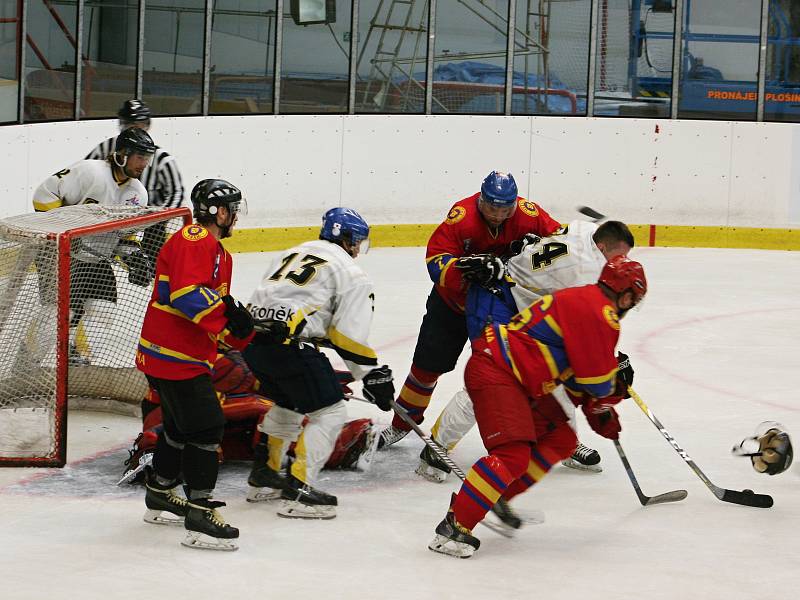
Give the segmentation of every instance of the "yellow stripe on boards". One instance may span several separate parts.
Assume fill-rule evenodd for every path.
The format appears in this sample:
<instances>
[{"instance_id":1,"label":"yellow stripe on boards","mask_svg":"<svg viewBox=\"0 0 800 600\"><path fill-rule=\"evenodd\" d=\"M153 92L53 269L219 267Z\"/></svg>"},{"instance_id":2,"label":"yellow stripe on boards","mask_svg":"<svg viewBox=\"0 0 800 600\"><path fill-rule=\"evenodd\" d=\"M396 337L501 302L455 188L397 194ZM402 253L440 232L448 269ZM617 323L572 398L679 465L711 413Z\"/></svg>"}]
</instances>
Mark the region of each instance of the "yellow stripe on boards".
<instances>
[{"instance_id":1,"label":"yellow stripe on boards","mask_svg":"<svg viewBox=\"0 0 800 600\"><path fill-rule=\"evenodd\" d=\"M800 229L662 225L656 225L654 246L673 247L737 248L787 250L800 250ZM303 227L236 229L231 237L222 242L230 252L262 252L282 250L306 241L318 239L319 227ZM372 247L424 247L437 225L432 224L371 225L370 243ZM636 246L650 246L650 225L628 225L635 236Z\"/></svg>"}]
</instances>

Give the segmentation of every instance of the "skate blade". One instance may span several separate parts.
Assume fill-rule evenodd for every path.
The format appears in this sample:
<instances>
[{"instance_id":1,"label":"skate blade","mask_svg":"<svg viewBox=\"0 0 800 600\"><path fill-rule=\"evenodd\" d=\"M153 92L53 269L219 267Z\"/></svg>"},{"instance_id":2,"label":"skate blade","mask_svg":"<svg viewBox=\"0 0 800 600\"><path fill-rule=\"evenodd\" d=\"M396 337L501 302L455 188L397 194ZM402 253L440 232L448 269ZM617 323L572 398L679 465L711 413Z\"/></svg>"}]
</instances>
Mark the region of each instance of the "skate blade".
<instances>
[{"instance_id":1,"label":"skate blade","mask_svg":"<svg viewBox=\"0 0 800 600\"><path fill-rule=\"evenodd\" d=\"M416 474L429 481L435 483L442 483L446 481L448 476L448 473L430 465L421 460L420 463L415 471Z\"/></svg>"},{"instance_id":2,"label":"skate blade","mask_svg":"<svg viewBox=\"0 0 800 600\"><path fill-rule=\"evenodd\" d=\"M139 464L134 468L127 471L117 483L118 487L130 482L141 472L148 466L151 465L153 458L153 452L149 452L142 455L139 460Z\"/></svg>"},{"instance_id":3,"label":"skate blade","mask_svg":"<svg viewBox=\"0 0 800 600\"><path fill-rule=\"evenodd\" d=\"M184 526L184 518L165 511L151 509L147 509L142 519L147 523L157 525L180 526Z\"/></svg>"},{"instance_id":4,"label":"skate blade","mask_svg":"<svg viewBox=\"0 0 800 600\"><path fill-rule=\"evenodd\" d=\"M584 471L588 472L599 473L603 471L602 467L599 464L595 465L585 465L576 461L570 458L562 461L562 465L569 468L576 470Z\"/></svg>"},{"instance_id":5,"label":"skate blade","mask_svg":"<svg viewBox=\"0 0 800 600\"><path fill-rule=\"evenodd\" d=\"M476 549L472 546L462 542L458 542L437 534L435 538L429 543L428 547L431 551L459 558L470 558L474 553Z\"/></svg>"},{"instance_id":6,"label":"skate blade","mask_svg":"<svg viewBox=\"0 0 800 600\"><path fill-rule=\"evenodd\" d=\"M280 499L281 491L272 488L264 487L263 488L251 487L246 498L247 502L254 503L272 501Z\"/></svg>"},{"instance_id":7,"label":"skate blade","mask_svg":"<svg viewBox=\"0 0 800 600\"><path fill-rule=\"evenodd\" d=\"M199 532L191 531L187 531L186 537L180 542L183 546L191 548L207 550L228 551L233 551L238 550L238 546L233 539L215 538Z\"/></svg>"},{"instance_id":8,"label":"skate blade","mask_svg":"<svg viewBox=\"0 0 800 600\"><path fill-rule=\"evenodd\" d=\"M358 459L357 464L358 469L363 472L368 472L371 468L378 450L380 439L380 432L376 425L372 425L368 437L369 441L367 445L367 448Z\"/></svg>"},{"instance_id":9,"label":"skate blade","mask_svg":"<svg viewBox=\"0 0 800 600\"><path fill-rule=\"evenodd\" d=\"M336 517L336 507L329 505L307 505L294 501L283 501L281 506L277 512L278 516L285 518L293 518L317 520L329 520Z\"/></svg>"}]
</instances>

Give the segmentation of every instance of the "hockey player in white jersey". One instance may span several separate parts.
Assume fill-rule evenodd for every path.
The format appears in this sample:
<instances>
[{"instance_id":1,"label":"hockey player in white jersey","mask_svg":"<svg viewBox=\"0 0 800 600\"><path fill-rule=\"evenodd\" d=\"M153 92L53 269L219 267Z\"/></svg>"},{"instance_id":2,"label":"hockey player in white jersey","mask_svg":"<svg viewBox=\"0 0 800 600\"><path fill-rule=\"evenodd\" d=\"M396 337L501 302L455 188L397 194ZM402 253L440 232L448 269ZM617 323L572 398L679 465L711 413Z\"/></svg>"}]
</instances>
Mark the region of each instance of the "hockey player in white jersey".
<instances>
[{"instance_id":1,"label":"hockey player in white jersey","mask_svg":"<svg viewBox=\"0 0 800 600\"><path fill-rule=\"evenodd\" d=\"M261 438L255 449L255 458L248 482L251 487L250 501L269 497L263 489L280 490L283 502L277 514L285 517L327 519L335 517L336 497L314 488L316 477L332 452L337 437L347 417L341 385L328 359L316 346L320 344L335 349L355 378L362 380L364 396L386 412L394 395L392 372L386 365L379 367L376 354L368 342L374 299L372 284L354 259L369 246L369 226L358 213L349 208L336 208L325 212L319 240L306 242L281 253L267 269L248 307L261 331L242 354L259 381L261 392L276 402L259 427ZM288 447L299 438L306 415L309 420L295 450L296 457L285 476L281 472Z\"/></svg>"},{"instance_id":2,"label":"hockey player in white jersey","mask_svg":"<svg viewBox=\"0 0 800 600\"><path fill-rule=\"evenodd\" d=\"M608 221L600 225L584 221L574 221L552 236L544 238L530 236L517 242L518 254L509 259L504 268L498 266L500 259L489 256L476 257L476 266L468 278L492 286L502 272L506 273L514 284L495 287L494 292L501 297L488 294L477 285L471 286L467 307L467 322L470 339L482 331L490 318L498 320L507 312L506 321L518 311L554 291L596 282L603 267L609 258L621 254L626 256L634 244L633 236L626 225L618 221ZM476 423L471 400L465 391L461 390L455 394L432 427L431 437L444 448L451 450ZM450 470L426 445L421 454L417 473L426 479L436 482L445 481ZM579 443L575 453L563 463L573 468L598 472L600 459L598 452ZM554 393L573 424L576 409L559 387Z\"/></svg>"},{"instance_id":3,"label":"hockey player in white jersey","mask_svg":"<svg viewBox=\"0 0 800 600\"><path fill-rule=\"evenodd\" d=\"M143 207L148 205L148 194L138 178L151 159L156 145L143 129L129 129L122 132L116 140L114 152L105 160L82 160L48 177L34 192L33 203L35 211L42 212L76 205L95 204L110 207ZM91 332L77 332L78 326L86 312L91 313L89 321L94 321L98 332L107 331L108 320L114 311L98 303L117 303L116 279L110 261L116 257L120 258L128 270L129 281L134 285L147 286L153 278L155 258L148 256L137 243L121 242L118 233L90 235L81 239L80 247L75 250L70 272L71 343L70 359L73 363L84 364L90 360ZM43 259L36 261L38 276L46 280L56 276L54 265ZM55 310L55 298L43 297L43 320L53 324L49 314ZM44 282L40 289L45 290L57 288ZM76 348L75 337L83 341ZM43 341L36 346L45 346Z\"/></svg>"}]
</instances>

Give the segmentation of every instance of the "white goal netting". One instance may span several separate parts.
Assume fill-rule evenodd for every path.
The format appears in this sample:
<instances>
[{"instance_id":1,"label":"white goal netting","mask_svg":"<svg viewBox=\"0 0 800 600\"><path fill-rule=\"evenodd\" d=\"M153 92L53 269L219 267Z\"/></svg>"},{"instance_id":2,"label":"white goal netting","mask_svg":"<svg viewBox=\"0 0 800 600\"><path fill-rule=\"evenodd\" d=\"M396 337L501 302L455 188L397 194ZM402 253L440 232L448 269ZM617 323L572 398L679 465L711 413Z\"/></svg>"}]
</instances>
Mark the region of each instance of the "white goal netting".
<instances>
[{"instance_id":1,"label":"white goal netting","mask_svg":"<svg viewBox=\"0 0 800 600\"><path fill-rule=\"evenodd\" d=\"M61 465L65 460L67 398L91 408L113 410L115 405L133 410L146 393L146 380L135 367L135 355L142 321L152 291L155 257L168 236L180 228L189 214L187 209L162 211L156 209L83 205L0 219L0 465Z\"/></svg>"}]
</instances>

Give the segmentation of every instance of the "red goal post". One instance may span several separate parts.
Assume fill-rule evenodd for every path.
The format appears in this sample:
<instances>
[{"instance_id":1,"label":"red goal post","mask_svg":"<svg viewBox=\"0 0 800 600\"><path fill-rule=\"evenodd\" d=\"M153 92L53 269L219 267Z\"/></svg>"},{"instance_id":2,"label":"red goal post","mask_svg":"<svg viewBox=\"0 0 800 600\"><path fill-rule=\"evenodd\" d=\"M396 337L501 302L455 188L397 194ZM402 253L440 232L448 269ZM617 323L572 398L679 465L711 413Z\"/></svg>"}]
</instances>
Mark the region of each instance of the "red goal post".
<instances>
[{"instance_id":1,"label":"red goal post","mask_svg":"<svg viewBox=\"0 0 800 600\"><path fill-rule=\"evenodd\" d=\"M155 256L167 237L192 221L189 208L161 210L156 208L112 207L89 204L0 219L0 466L63 466L66 462L67 406L134 414L147 389L146 378L135 368L135 352L143 317L152 293Z\"/></svg>"}]
</instances>

